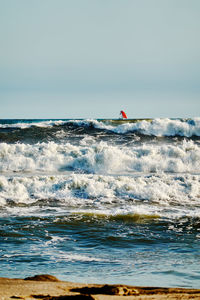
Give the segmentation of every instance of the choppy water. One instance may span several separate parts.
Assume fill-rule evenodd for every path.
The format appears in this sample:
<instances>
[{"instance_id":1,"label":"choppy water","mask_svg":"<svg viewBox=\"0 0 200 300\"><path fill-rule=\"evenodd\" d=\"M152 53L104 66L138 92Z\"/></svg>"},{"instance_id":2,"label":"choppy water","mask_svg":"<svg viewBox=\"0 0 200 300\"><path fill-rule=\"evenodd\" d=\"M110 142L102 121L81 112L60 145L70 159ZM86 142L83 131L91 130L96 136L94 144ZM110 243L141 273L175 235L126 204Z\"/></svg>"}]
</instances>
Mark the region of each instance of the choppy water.
<instances>
[{"instance_id":1,"label":"choppy water","mask_svg":"<svg viewBox=\"0 0 200 300\"><path fill-rule=\"evenodd\" d=\"M126 121L118 120L0 120L0 276L9 277L25 277L41 273L49 273L63 280L99 283L124 283L134 285L175 286L200 288L200 118L194 119L173 119L131 120Z\"/></svg>"}]
</instances>

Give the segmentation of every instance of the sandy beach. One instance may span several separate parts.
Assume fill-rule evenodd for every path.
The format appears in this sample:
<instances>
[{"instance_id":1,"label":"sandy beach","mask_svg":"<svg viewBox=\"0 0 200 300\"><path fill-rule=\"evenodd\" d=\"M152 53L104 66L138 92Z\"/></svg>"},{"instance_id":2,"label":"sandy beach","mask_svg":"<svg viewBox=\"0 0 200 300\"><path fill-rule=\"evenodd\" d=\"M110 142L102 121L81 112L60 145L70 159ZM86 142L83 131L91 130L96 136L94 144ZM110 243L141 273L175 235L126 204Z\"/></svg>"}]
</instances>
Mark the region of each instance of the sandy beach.
<instances>
[{"instance_id":1,"label":"sandy beach","mask_svg":"<svg viewBox=\"0 0 200 300\"><path fill-rule=\"evenodd\" d=\"M0 278L0 300L15 299L22 299L26 300L31 299L60 300L69 299L94 299L98 300L115 299L126 299L138 299L136 300L145 299L200 299L200 289L167 288L153 287L140 287L121 285L106 285L88 284L67 282L58 280L56 277L49 275L36 275L36 276L23 279L18 279Z\"/></svg>"}]
</instances>

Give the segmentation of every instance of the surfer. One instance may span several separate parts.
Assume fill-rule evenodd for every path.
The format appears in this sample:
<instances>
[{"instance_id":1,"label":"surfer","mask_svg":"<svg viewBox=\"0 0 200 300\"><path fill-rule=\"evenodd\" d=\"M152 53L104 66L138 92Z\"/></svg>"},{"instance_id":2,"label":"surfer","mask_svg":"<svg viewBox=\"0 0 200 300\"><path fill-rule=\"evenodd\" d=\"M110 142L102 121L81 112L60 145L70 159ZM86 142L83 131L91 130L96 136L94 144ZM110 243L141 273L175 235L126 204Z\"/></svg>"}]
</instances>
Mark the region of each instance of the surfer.
<instances>
[{"instance_id":1,"label":"surfer","mask_svg":"<svg viewBox=\"0 0 200 300\"><path fill-rule=\"evenodd\" d=\"M121 110L120 113L120 114L123 119L127 119L127 116L125 112Z\"/></svg>"}]
</instances>

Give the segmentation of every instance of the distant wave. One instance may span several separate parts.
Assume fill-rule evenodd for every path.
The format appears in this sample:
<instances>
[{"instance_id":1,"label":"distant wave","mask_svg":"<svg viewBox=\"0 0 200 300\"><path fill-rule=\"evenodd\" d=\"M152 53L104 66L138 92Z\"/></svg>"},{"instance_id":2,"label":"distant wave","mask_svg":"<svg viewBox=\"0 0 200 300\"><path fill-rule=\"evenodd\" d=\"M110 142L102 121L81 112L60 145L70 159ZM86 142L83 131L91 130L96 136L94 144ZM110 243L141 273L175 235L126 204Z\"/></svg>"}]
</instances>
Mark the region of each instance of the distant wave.
<instances>
[{"instance_id":1,"label":"distant wave","mask_svg":"<svg viewBox=\"0 0 200 300\"><path fill-rule=\"evenodd\" d=\"M74 121L74 124L78 124L80 126L92 126L95 128L111 131L118 134L125 134L131 132L138 133L143 135L158 136L186 136L184 137L200 136L200 118L188 119L184 120L180 119L169 119L165 119L133 120L122 121L118 120L108 120L100 121L96 120Z\"/></svg>"},{"instance_id":2,"label":"distant wave","mask_svg":"<svg viewBox=\"0 0 200 300\"><path fill-rule=\"evenodd\" d=\"M117 126L117 128L112 128L113 131L117 133L121 133L134 132L139 133L144 135L161 136L183 136L187 137L196 136L200 136L200 118L197 118L188 120L184 120L176 119L178 120L166 119L154 119L150 121L143 120L135 123L127 123Z\"/></svg>"},{"instance_id":3,"label":"distant wave","mask_svg":"<svg viewBox=\"0 0 200 300\"><path fill-rule=\"evenodd\" d=\"M38 132L42 128L44 129L61 130L61 129L68 132L72 131L74 132L78 128L86 133L95 133L95 130L100 130L106 132L110 132L121 135L129 133L133 133L135 134L159 137L162 136L178 136L185 137L200 136L200 118L186 119L170 119L167 118L163 119L124 120L113 120L115 119L107 120L41 120L24 120L0 121L0 129L2 133L4 128L6 130L26 129L30 128L34 129Z\"/></svg>"},{"instance_id":4,"label":"distant wave","mask_svg":"<svg viewBox=\"0 0 200 300\"><path fill-rule=\"evenodd\" d=\"M32 127L44 127L44 128L56 126L65 124L68 121L60 120L25 120L18 120L12 119L14 120L0 120L0 128L15 128L24 129Z\"/></svg>"}]
</instances>

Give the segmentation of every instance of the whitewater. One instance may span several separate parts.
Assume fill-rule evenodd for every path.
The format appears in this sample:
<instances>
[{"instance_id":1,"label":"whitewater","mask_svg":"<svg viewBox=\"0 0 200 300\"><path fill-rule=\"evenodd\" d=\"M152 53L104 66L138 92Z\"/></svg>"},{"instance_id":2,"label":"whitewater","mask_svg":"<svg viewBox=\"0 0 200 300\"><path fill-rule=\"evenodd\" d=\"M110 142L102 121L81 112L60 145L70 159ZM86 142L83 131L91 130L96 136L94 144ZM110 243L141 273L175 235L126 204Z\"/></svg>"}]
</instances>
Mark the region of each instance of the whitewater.
<instances>
[{"instance_id":1,"label":"whitewater","mask_svg":"<svg viewBox=\"0 0 200 300\"><path fill-rule=\"evenodd\" d=\"M200 118L187 119L87 120L0 120L0 277L26 277L40 273L49 273L65 280L98 283L124 283L133 285L199 287L200 281L200 271L198 266L200 255Z\"/></svg>"}]
</instances>

